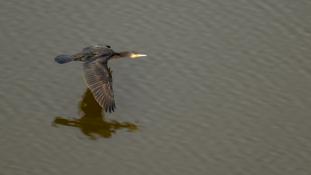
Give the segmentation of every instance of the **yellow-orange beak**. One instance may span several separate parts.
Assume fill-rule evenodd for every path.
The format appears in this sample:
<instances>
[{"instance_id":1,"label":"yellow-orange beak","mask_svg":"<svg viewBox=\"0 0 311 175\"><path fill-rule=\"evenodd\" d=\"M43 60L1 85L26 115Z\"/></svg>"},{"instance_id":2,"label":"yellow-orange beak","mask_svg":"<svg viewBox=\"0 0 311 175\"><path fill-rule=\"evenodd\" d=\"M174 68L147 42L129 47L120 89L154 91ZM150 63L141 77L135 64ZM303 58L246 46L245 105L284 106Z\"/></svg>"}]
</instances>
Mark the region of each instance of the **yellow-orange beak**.
<instances>
[{"instance_id":1,"label":"yellow-orange beak","mask_svg":"<svg viewBox=\"0 0 311 175\"><path fill-rule=\"evenodd\" d=\"M142 57L148 56L145 54L140 54L132 53L130 56L130 58L135 59Z\"/></svg>"}]
</instances>

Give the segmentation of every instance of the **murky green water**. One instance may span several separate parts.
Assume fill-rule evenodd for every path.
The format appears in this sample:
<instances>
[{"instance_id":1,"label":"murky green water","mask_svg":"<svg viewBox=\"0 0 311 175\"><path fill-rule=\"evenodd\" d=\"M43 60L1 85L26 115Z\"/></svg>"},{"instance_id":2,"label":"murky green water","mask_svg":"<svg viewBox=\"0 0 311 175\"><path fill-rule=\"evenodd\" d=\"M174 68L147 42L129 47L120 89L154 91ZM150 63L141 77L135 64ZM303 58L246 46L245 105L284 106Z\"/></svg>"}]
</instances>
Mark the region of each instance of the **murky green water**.
<instances>
[{"instance_id":1,"label":"murky green water","mask_svg":"<svg viewBox=\"0 0 311 175\"><path fill-rule=\"evenodd\" d=\"M201 174L222 175L226 174L291 175L310 174L311 150L311 60L311 2L306 0L296 1L285 0L265 1L224 0L220 1L144 1L140 0L107 2L99 1L66 0L58 1L44 0L20 1L14 0L0 2L0 41L1 45L0 86L0 155L0 174L166 174ZM82 76L82 66L78 63L59 65L52 61L56 55L63 53L74 53L89 45L98 43L109 44L116 50L136 50L149 54L147 58L139 60L117 60L109 62L113 72L117 111L112 114L103 114L86 88Z\"/></svg>"}]
</instances>

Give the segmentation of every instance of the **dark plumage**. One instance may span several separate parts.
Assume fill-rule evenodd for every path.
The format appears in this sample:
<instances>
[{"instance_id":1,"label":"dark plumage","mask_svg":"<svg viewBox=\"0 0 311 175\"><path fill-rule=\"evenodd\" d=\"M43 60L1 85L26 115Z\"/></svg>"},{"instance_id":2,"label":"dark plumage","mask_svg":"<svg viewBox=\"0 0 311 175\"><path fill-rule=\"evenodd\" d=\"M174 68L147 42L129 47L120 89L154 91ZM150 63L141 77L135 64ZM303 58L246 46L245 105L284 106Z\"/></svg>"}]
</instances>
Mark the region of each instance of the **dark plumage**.
<instances>
[{"instance_id":1,"label":"dark plumage","mask_svg":"<svg viewBox=\"0 0 311 175\"><path fill-rule=\"evenodd\" d=\"M86 82L88 87L91 91L97 102L104 108L106 112L112 112L116 109L115 103L112 85L112 78L111 71L107 64L110 59L123 58L130 58L134 59L139 57L146 56L145 54L140 54L136 52L124 51L126 52L116 52L112 50L110 46L93 45L95 46L90 46L85 48L80 52L76 54L70 55L60 55L55 57L55 61L60 64L67 63L73 61L80 61L84 62L83 66L85 75Z\"/></svg>"}]
</instances>

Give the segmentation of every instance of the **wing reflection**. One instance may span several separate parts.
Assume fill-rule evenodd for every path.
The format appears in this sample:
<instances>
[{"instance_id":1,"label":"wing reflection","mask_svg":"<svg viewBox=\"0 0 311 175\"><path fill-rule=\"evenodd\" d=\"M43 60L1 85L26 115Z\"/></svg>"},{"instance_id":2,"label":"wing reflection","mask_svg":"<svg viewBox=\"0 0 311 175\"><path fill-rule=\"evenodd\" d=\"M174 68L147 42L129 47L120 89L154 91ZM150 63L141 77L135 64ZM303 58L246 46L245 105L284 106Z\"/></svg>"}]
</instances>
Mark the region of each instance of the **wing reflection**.
<instances>
[{"instance_id":1,"label":"wing reflection","mask_svg":"<svg viewBox=\"0 0 311 175\"><path fill-rule=\"evenodd\" d=\"M79 106L80 112L83 116L79 119L67 119L63 117L55 117L53 124L54 126L61 125L76 127L80 128L83 133L93 139L96 139L96 136L107 138L111 137L113 133L120 129L126 129L130 132L137 130L138 128L136 124L128 122L119 122L115 120L106 120L101 108L96 101L93 96L89 89L87 89Z\"/></svg>"}]
</instances>

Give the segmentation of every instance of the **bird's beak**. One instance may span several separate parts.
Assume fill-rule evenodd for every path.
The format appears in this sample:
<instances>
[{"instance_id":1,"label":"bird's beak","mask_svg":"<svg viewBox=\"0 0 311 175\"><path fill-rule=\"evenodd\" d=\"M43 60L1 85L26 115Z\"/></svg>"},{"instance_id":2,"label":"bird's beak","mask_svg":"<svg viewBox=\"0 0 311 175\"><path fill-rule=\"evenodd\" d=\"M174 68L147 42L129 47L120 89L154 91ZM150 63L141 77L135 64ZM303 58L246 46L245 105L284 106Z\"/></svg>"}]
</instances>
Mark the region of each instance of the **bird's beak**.
<instances>
[{"instance_id":1,"label":"bird's beak","mask_svg":"<svg viewBox=\"0 0 311 175\"><path fill-rule=\"evenodd\" d=\"M146 54L142 54L132 53L130 56L130 58L135 59L142 57L148 56Z\"/></svg>"}]
</instances>

